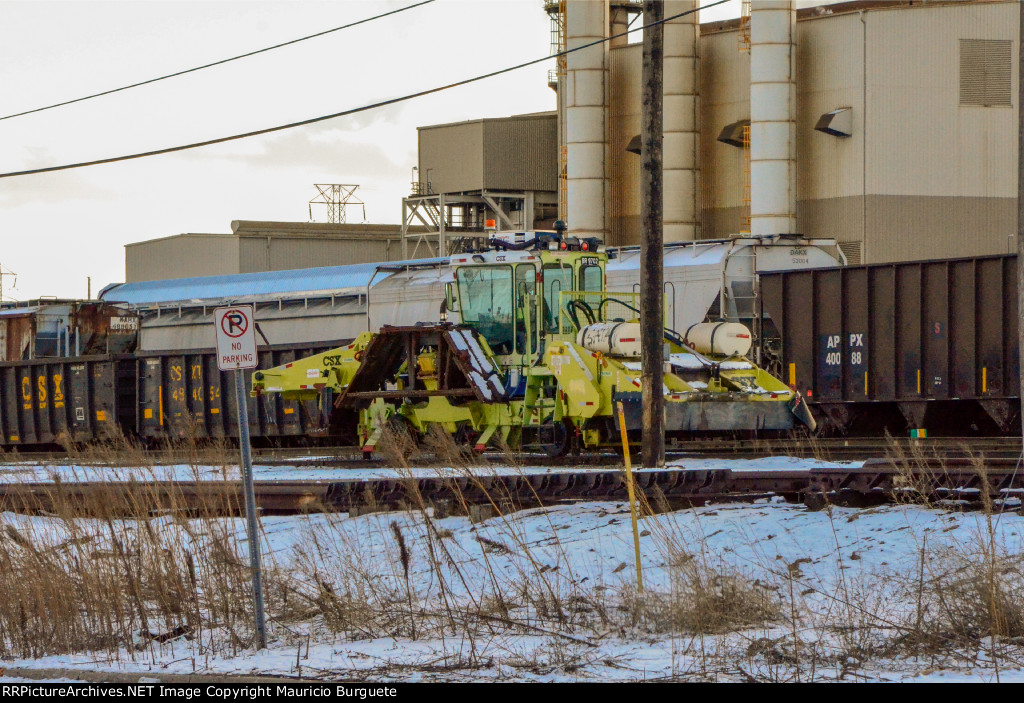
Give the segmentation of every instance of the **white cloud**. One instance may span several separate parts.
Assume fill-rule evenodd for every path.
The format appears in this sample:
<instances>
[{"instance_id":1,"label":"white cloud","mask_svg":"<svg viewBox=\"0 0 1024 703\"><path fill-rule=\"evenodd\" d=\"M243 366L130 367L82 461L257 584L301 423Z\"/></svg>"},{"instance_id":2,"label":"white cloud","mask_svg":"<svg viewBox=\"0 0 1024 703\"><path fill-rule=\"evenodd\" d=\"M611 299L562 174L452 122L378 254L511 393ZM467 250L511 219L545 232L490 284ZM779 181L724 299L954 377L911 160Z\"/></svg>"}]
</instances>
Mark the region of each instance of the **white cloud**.
<instances>
[{"instance_id":1,"label":"white cloud","mask_svg":"<svg viewBox=\"0 0 1024 703\"><path fill-rule=\"evenodd\" d=\"M0 263L19 272L19 295L84 296L86 276L93 276L93 288L122 279L124 243L185 232L228 232L233 219L305 220L314 182L359 183L370 220L396 223L416 158L416 126L554 109L554 94L546 85L548 62L490 80L405 103L284 132L192 151L49 175L0 180ZM432 4L376 22L208 70L67 107L0 122L0 161L6 170L53 165L187 143L323 115L461 79L547 55L550 25L540 0L439 0ZM1 2L4 16L0 31L0 115L147 78L290 39L408 4L408 0L256 2L41 2Z\"/></svg>"}]
</instances>

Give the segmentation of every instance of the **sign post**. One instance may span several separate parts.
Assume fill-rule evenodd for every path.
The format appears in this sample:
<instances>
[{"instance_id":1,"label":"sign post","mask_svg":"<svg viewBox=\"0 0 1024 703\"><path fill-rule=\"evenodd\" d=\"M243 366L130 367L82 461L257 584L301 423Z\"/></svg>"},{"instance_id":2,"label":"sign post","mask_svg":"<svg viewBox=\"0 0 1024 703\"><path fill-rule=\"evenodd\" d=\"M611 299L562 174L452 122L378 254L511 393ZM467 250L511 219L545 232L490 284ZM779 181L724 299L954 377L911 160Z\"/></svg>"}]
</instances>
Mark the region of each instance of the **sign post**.
<instances>
[{"instance_id":1,"label":"sign post","mask_svg":"<svg viewBox=\"0 0 1024 703\"><path fill-rule=\"evenodd\" d=\"M258 529L247 405L248 401L244 380L243 369L257 368L257 357L253 308L250 304L216 308L214 313L217 343L218 368L223 371L233 369L239 429L239 440L245 497L245 509L253 590L256 632L258 649L266 649L266 631L262 582L262 572Z\"/></svg>"}]
</instances>

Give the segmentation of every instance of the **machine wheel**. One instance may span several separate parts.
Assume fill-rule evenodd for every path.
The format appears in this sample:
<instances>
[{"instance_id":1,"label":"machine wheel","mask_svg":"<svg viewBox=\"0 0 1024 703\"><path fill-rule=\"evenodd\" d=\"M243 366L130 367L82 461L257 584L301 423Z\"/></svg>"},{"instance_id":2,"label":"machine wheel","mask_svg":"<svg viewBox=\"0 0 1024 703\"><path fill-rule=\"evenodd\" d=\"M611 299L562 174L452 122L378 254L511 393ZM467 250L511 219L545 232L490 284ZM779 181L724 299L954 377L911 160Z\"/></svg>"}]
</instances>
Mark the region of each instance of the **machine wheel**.
<instances>
[{"instance_id":1,"label":"machine wheel","mask_svg":"<svg viewBox=\"0 0 1024 703\"><path fill-rule=\"evenodd\" d=\"M543 439L550 439L550 442L544 444L544 454L550 458L555 458L562 457L568 454L572 445L570 433L564 424L558 423L551 426L551 434ZM546 436L547 430L541 430Z\"/></svg>"},{"instance_id":2,"label":"machine wheel","mask_svg":"<svg viewBox=\"0 0 1024 703\"><path fill-rule=\"evenodd\" d=\"M466 424L460 425L453 436L454 441L459 448L460 452L464 458L472 458L477 452L477 439L480 433L475 431L470 424Z\"/></svg>"}]
</instances>

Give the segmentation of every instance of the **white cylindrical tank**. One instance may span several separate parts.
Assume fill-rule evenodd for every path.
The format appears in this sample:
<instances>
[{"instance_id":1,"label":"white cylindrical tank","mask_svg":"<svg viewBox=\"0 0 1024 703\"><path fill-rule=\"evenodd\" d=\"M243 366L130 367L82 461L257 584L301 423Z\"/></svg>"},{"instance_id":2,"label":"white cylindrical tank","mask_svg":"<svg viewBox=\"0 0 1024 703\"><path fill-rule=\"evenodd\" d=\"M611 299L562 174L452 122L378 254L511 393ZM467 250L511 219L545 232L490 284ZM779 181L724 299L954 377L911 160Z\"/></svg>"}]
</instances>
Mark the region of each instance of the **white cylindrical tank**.
<instances>
[{"instance_id":1,"label":"white cylindrical tank","mask_svg":"<svg viewBox=\"0 0 1024 703\"><path fill-rule=\"evenodd\" d=\"M796 233L796 137L795 118L796 96L795 71L795 41L796 9L794 0L757 0L751 3L750 100L751 234L756 235Z\"/></svg>"},{"instance_id":2,"label":"white cylindrical tank","mask_svg":"<svg viewBox=\"0 0 1024 703\"><path fill-rule=\"evenodd\" d=\"M613 1L610 4L610 35L609 48L615 48L628 45L629 40L628 36L622 36L616 37L627 32L629 28L630 12L630 8L623 3Z\"/></svg>"},{"instance_id":3,"label":"white cylindrical tank","mask_svg":"<svg viewBox=\"0 0 1024 703\"><path fill-rule=\"evenodd\" d=\"M590 351L621 357L641 357L640 337L641 331L639 323L631 322L602 322L592 324L582 328L578 333L576 343Z\"/></svg>"},{"instance_id":4,"label":"white cylindrical tank","mask_svg":"<svg viewBox=\"0 0 1024 703\"><path fill-rule=\"evenodd\" d=\"M576 236L606 238L606 107L607 41L588 48L568 54L565 81L558 87L565 114L565 143L567 147L567 223ZM566 5L566 46L568 50L606 38L609 26L609 5L607 0L569 0Z\"/></svg>"},{"instance_id":5,"label":"white cylindrical tank","mask_svg":"<svg viewBox=\"0 0 1024 703\"><path fill-rule=\"evenodd\" d=\"M699 60L698 47L699 25L696 0L665 0L664 17L671 17L686 11L695 10L690 14L664 23L663 114L663 195L664 203L663 230L665 243L699 239L699 164Z\"/></svg>"},{"instance_id":6,"label":"white cylindrical tank","mask_svg":"<svg viewBox=\"0 0 1024 703\"><path fill-rule=\"evenodd\" d=\"M711 322L691 325L685 332L684 341L692 348L702 354L729 356L744 356L750 351L752 343L752 336L750 331L744 324L724 322Z\"/></svg>"}]
</instances>

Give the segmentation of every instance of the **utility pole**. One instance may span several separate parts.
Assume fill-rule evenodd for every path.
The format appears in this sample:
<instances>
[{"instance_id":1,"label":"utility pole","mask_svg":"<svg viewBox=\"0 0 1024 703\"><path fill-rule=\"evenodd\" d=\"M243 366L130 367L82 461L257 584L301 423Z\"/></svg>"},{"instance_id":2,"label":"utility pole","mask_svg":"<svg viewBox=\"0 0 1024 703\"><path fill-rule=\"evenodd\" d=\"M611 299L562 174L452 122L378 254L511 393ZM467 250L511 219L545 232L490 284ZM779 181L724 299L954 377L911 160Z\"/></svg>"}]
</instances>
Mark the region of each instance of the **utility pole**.
<instances>
[{"instance_id":1,"label":"utility pole","mask_svg":"<svg viewBox=\"0 0 1024 703\"><path fill-rule=\"evenodd\" d=\"M663 34L664 4L659 0L645 0L643 7L643 44L641 154L642 158L641 187L642 213L640 320L641 324L642 400L642 463L645 468L664 467L665 456L664 439L664 377L663 204L662 170L663 126L663 63L664 49Z\"/></svg>"},{"instance_id":2,"label":"utility pole","mask_svg":"<svg viewBox=\"0 0 1024 703\"><path fill-rule=\"evenodd\" d=\"M1018 362L1019 366L1022 433L1022 441L1024 441L1024 321L1022 317L1024 313L1024 71L1024 32L1024 2L1019 2L1019 26L1018 49L1019 72L1018 77L1018 202L1017 243L1017 272L1018 306L1017 316L1018 334Z\"/></svg>"}]
</instances>

